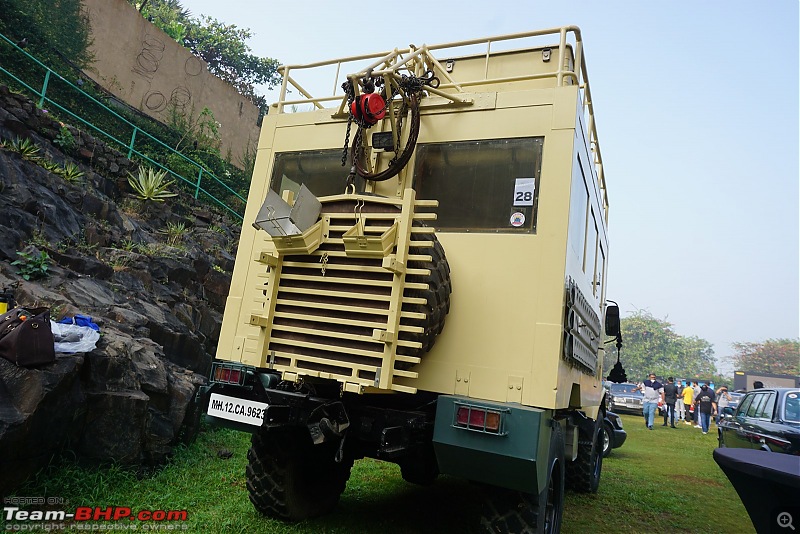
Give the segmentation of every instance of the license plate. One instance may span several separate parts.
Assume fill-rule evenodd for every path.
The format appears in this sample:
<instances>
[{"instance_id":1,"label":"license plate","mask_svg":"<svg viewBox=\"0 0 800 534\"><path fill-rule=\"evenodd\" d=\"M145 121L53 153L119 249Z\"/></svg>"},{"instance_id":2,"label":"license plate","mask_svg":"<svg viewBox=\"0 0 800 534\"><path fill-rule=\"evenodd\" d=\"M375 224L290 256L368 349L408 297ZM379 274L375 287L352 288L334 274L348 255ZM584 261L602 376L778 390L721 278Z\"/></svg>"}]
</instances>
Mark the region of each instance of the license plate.
<instances>
[{"instance_id":1,"label":"license plate","mask_svg":"<svg viewBox=\"0 0 800 534\"><path fill-rule=\"evenodd\" d=\"M211 416L261 427L268 405L265 403L237 398L219 394L212 393L210 397L207 413Z\"/></svg>"}]
</instances>

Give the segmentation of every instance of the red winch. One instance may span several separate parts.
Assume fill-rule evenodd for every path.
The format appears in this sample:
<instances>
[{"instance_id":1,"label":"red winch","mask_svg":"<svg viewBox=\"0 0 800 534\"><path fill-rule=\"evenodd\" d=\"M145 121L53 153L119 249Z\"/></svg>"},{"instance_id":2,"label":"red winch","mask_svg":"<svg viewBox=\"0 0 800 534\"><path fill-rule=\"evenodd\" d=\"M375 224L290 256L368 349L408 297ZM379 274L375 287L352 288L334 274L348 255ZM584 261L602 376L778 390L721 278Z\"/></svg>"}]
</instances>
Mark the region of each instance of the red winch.
<instances>
[{"instance_id":1,"label":"red winch","mask_svg":"<svg viewBox=\"0 0 800 534\"><path fill-rule=\"evenodd\" d=\"M380 94L376 93L364 93L355 98L351 104L350 109L352 115L357 121L362 122L371 126L375 124L385 116L386 112L386 102Z\"/></svg>"}]
</instances>

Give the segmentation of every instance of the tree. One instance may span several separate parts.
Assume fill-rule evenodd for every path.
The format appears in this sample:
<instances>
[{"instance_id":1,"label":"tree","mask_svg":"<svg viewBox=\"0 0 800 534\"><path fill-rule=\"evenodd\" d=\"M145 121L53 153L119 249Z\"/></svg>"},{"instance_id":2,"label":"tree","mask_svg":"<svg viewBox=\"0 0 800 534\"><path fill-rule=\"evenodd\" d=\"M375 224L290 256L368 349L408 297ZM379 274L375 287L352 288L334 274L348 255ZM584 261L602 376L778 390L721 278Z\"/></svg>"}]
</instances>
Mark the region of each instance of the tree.
<instances>
[{"instance_id":1,"label":"tree","mask_svg":"<svg viewBox=\"0 0 800 534\"><path fill-rule=\"evenodd\" d=\"M621 320L624 343L620 358L629 380L640 380L650 372L655 372L658 376L693 377L710 378L717 373L712 345L704 339L694 336L681 336L674 331L672 324L663 319L654 318L648 311L640 310ZM604 363L604 369L608 372L616 361L616 352L608 350Z\"/></svg>"},{"instance_id":2,"label":"tree","mask_svg":"<svg viewBox=\"0 0 800 534\"><path fill-rule=\"evenodd\" d=\"M40 0L33 2L29 0L0 0L0 32L12 39L25 43L31 53L50 64L59 63L65 58L80 68L91 64L92 56L88 49L92 41L88 19L79 0ZM11 61L7 57L0 60Z\"/></svg>"},{"instance_id":3,"label":"tree","mask_svg":"<svg viewBox=\"0 0 800 534\"><path fill-rule=\"evenodd\" d=\"M184 9L178 0L156 0L152 2L146 1L139 5L139 10L142 15L179 43L183 44L183 40L186 35L189 26L193 23L190 11Z\"/></svg>"},{"instance_id":4,"label":"tree","mask_svg":"<svg viewBox=\"0 0 800 534\"><path fill-rule=\"evenodd\" d=\"M749 342L734 343L733 347L735 352L731 359L736 370L740 370L778 374L800 375L800 340L786 339L769 339L761 343Z\"/></svg>"},{"instance_id":5,"label":"tree","mask_svg":"<svg viewBox=\"0 0 800 534\"><path fill-rule=\"evenodd\" d=\"M189 27L184 43L192 52L207 61L209 71L229 83L241 94L261 107L265 102L255 92L255 85L266 85L272 88L280 81L277 72L279 64L276 60L258 57L250 53L250 49L246 42L252 35L249 29L241 29L234 25L227 25L210 17L201 17L202 24L194 24Z\"/></svg>"},{"instance_id":6,"label":"tree","mask_svg":"<svg viewBox=\"0 0 800 534\"><path fill-rule=\"evenodd\" d=\"M127 0L133 5L150 21L207 63L210 72L233 86L239 94L247 98L261 109L262 114L266 113L267 105L265 97L257 92L256 86L265 85L273 89L280 80L277 70L279 63L275 59L257 57L245 42L252 37L251 31L231 24L225 24L213 18L205 16L193 18L189 12L183 8L179 0L150 0L145 3Z\"/></svg>"}]
</instances>

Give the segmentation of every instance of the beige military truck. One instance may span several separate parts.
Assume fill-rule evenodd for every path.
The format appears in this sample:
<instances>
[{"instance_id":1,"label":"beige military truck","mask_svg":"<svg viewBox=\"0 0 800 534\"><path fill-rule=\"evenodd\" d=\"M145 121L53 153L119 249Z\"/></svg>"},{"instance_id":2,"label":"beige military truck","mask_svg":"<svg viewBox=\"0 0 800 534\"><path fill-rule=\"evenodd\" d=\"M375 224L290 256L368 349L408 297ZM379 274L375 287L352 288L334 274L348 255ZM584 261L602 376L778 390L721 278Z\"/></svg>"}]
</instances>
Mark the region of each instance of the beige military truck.
<instances>
[{"instance_id":1,"label":"beige military truck","mask_svg":"<svg viewBox=\"0 0 800 534\"><path fill-rule=\"evenodd\" d=\"M441 473L475 481L487 494L481 525L488 531L559 532L566 486L580 492L596 492L601 476L604 397L601 366L605 336L618 336L619 313L605 301L608 252L606 186L579 28L568 27L430 46L421 46L284 68L280 98L264 119L236 262L210 381L198 397L211 421L253 433L246 478L251 501L263 514L292 521L326 513L336 505L355 460L368 457L398 463L406 481L428 485ZM297 80L315 68L334 72L333 92L315 96Z\"/></svg>"}]
</instances>

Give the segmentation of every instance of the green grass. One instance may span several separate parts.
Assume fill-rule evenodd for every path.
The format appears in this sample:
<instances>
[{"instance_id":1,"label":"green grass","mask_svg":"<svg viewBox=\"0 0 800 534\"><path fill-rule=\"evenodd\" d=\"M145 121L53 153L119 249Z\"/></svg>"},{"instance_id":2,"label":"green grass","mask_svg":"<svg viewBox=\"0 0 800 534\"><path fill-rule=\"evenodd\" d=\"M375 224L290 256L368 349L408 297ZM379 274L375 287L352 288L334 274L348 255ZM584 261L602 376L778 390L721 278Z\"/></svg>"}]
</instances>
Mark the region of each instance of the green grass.
<instances>
[{"instance_id":1,"label":"green grass","mask_svg":"<svg viewBox=\"0 0 800 534\"><path fill-rule=\"evenodd\" d=\"M336 512L325 517L287 525L258 515L248 500L244 473L249 435L229 430L205 430L194 444L177 452L171 463L151 475L138 475L120 468L88 469L63 460L44 471L17 492L17 496L47 496L64 497L64 509L71 512L78 506L125 506L137 510L188 510L187 532L280 533L461 533L473 531L479 517L480 497L477 487L461 480L441 476L433 486L421 487L404 482L396 465L370 460L357 461ZM562 533L706 532L747 533L755 532L746 512L731 484L710 456L716 445L715 428L704 437L698 429L680 423L678 430L657 426L654 431L647 431L640 416L622 416L629 440L604 460L601 487L597 495L567 493ZM217 452L223 448L234 452L230 459L219 458Z\"/></svg>"},{"instance_id":2,"label":"green grass","mask_svg":"<svg viewBox=\"0 0 800 534\"><path fill-rule=\"evenodd\" d=\"M624 427L628 435L627 442L604 459L601 486L597 495L567 494L563 532L568 533L593 532L626 533L659 532L724 532L728 534L744 534L756 532L736 492L712 457L712 452L717 445L716 427L712 422L709 434L703 435L699 429L678 422L675 429L660 426L663 420L657 416L654 431L647 431L642 416L622 415Z\"/></svg>"}]
</instances>

